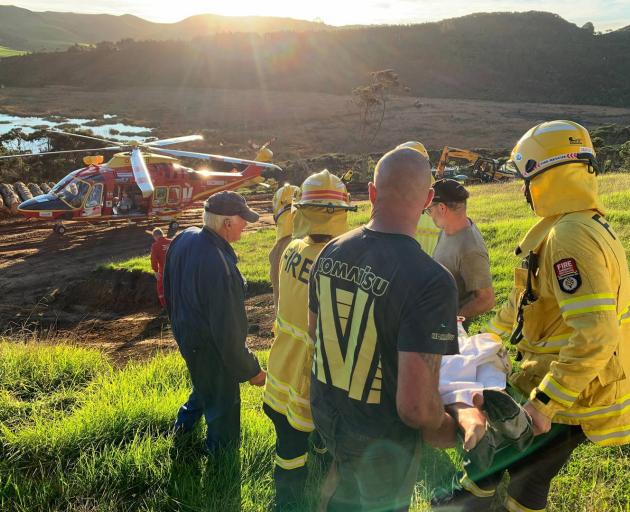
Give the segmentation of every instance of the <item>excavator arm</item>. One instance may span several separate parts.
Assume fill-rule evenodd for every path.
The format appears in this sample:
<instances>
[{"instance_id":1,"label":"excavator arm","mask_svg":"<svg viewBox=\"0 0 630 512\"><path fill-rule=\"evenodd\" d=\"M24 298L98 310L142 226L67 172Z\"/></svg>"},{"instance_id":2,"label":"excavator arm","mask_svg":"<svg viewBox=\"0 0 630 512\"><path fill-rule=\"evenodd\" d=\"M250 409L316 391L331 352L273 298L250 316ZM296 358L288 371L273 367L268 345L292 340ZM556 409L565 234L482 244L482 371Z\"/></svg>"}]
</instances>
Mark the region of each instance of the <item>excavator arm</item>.
<instances>
[{"instance_id":1,"label":"excavator arm","mask_svg":"<svg viewBox=\"0 0 630 512\"><path fill-rule=\"evenodd\" d=\"M444 177L444 171L449 160L452 159L460 159L465 160L472 164L474 164L482 156L479 154L474 152L453 147L445 146L442 152L440 159L436 168L436 177L439 179Z\"/></svg>"},{"instance_id":2,"label":"excavator arm","mask_svg":"<svg viewBox=\"0 0 630 512\"><path fill-rule=\"evenodd\" d=\"M491 158L485 157L478 153L468 150L445 146L443 150L439 161L436 168L436 178L440 179L445 177L445 170L447 165L450 160L462 160L469 163L470 167L467 172L468 178L467 182L471 183L478 182L491 182L509 179L513 177L510 173L503 172L498 161Z\"/></svg>"}]
</instances>

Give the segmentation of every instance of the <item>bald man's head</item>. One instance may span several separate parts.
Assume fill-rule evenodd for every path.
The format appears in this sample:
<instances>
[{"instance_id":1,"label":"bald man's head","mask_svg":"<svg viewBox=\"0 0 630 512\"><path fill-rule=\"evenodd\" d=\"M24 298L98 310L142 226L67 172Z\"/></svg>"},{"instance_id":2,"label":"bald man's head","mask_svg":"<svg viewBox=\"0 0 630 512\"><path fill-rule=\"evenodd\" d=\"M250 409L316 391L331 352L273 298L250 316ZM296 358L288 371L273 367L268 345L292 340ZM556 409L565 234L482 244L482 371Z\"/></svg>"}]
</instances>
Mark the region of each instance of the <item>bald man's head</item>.
<instances>
[{"instance_id":1,"label":"bald man's head","mask_svg":"<svg viewBox=\"0 0 630 512\"><path fill-rule=\"evenodd\" d=\"M415 150L407 148L400 148L389 152L382 157L377 164L374 175L374 185L376 189L378 202L385 206L390 203L400 208L404 205L418 204L422 207L431 187L431 172L429 160Z\"/></svg>"}]
</instances>

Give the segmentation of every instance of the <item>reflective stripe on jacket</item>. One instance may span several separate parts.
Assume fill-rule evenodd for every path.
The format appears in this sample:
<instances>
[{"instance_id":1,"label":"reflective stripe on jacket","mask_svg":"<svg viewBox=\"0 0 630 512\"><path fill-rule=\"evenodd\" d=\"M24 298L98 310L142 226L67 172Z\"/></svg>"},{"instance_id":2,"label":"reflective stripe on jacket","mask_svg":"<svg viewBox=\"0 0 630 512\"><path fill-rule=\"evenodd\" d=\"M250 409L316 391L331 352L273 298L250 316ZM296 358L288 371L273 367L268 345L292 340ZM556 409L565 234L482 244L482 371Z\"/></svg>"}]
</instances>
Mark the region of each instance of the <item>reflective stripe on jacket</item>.
<instances>
[{"instance_id":1,"label":"reflective stripe on jacket","mask_svg":"<svg viewBox=\"0 0 630 512\"><path fill-rule=\"evenodd\" d=\"M517 345L522 357L519 369L511 375L510 382L529 397L534 406L557 423L581 425L588 438L601 445L620 445L630 442L630 281L625 253L618 237L602 215L592 209L543 219L528 234L519 247L524 255L531 250L538 255L538 270L532 277L532 290L536 300L523 307L523 338ZM527 269L518 267L515 271L515 285L506 304L490 323L489 330L501 335L508 335L514 329L519 300L526 286Z\"/></svg>"},{"instance_id":2,"label":"reflective stripe on jacket","mask_svg":"<svg viewBox=\"0 0 630 512\"><path fill-rule=\"evenodd\" d=\"M279 303L275 326L275 338L269 355L266 386L263 401L276 411L286 416L288 421L295 429L306 432L314 431L310 407L310 377L314 347L308 336L308 282L311 266L325 243L314 243L309 237L292 240L284 252L280 260Z\"/></svg>"}]
</instances>

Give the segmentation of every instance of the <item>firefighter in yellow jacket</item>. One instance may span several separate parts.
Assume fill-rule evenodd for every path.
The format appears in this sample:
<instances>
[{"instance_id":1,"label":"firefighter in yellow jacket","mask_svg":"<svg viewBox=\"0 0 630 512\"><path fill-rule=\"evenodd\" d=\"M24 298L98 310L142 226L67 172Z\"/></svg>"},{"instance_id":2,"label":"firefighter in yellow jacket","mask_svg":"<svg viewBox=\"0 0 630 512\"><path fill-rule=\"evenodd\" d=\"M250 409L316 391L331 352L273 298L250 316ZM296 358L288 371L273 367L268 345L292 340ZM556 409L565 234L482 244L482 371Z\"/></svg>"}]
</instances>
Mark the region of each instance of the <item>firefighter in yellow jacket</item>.
<instances>
[{"instance_id":1,"label":"firefighter in yellow jacket","mask_svg":"<svg viewBox=\"0 0 630 512\"><path fill-rule=\"evenodd\" d=\"M441 230L436 227L430 215L423 212L418 222L416 230L416 239L426 254L432 256L437 244L439 236ZM403 148L408 148L413 149L421 153L428 160L430 160L428 152L423 144L418 141L408 141L397 146L396 149Z\"/></svg>"},{"instance_id":2,"label":"firefighter in yellow jacket","mask_svg":"<svg viewBox=\"0 0 630 512\"><path fill-rule=\"evenodd\" d=\"M518 348L519 369L510 376L510 384L528 399L524 407L532 417L535 434L553 439L524 458L508 466L511 478L504 508L514 512L545 511L550 483L577 446L588 439L602 446L623 445L630 441L630 281L625 253L618 236L605 217L597 192L597 164L591 139L586 129L572 121L552 121L537 125L524 134L513 149L509 163L524 181L525 196L536 215L542 218L526 235L515 251L524 261L515 271L515 285L506 304L491 322L491 330L508 337ZM490 496L493 491L478 481L471 492L479 496ZM465 510L487 510L482 505Z\"/></svg>"},{"instance_id":3,"label":"firefighter in yellow jacket","mask_svg":"<svg viewBox=\"0 0 630 512\"><path fill-rule=\"evenodd\" d=\"M277 311L278 305L278 289L280 257L291 240L293 228L293 218L292 203L298 197L300 189L299 187L287 183L278 189L274 195L272 201L272 205L273 217L276 224L276 241L269 254L270 270L270 280L272 285L274 305L274 310Z\"/></svg>"},{"instance_id":4,"label":"firefighter in yellow jacket","mask_svg":"<svg viewBox=\"0 0 630 512\"><path fill-rule=\"evenodd\" d=\"M309 435L314 429L310 408L310 375L314 347L307 333L308 307L308 283L311 266L324 245L333 238L347 231L347 211L355 208L351 206L345 185L338 177L326 170L309 176L302 185L301 198L295 204L293 238L281 257L279 285L279 302L275 327L275 337L269 357L263 409L273 422L276 432L276 452L274 472L274 480L276 488L276 510L300 510L299 500L303 498Z\"/></svg>"}]
</instances>

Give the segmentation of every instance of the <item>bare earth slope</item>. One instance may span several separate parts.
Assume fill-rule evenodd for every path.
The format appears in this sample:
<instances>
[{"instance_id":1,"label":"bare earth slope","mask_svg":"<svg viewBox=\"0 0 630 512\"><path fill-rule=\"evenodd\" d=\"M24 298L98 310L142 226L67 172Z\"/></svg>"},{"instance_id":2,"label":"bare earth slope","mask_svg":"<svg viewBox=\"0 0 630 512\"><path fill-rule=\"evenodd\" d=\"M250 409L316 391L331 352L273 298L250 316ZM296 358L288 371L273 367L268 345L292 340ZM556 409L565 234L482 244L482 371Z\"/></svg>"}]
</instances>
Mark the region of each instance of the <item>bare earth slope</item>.
<instances>
[{"instance_id":1,"label":"bare earth slope","mask_svg":"<svg viewBox=\"0 0 630 512\"><path fill-rule=\"evenodd\" d=\"M56 335L73 339L82 344L98 345L111 352L116 358L125 359L131 355L138 356L159 348L174 347L174 343L164 316L159 315L153 280L146 274L131 275L125 272L93 275L99 264L148 254L152 241L150 233L155 224L108 224L67 223L68 230L65 236L56 235L48 222L31 222L13 218L0 220L0 333L9 332L22 335L32 329L49 328ZM255 346L264 343L270 332L269 314L262 315L261 310L268 313L272 300L268 294L248 299L248 315L255 326L250 343ZM269 201L249 201L262 214L261 219L249 228L253 230L272 225ZM201 209L188 210L180 219L181 229L200 223Z\"/></svg>"},{"instance_id":2,"label":"bare earth slope","mask_svg":"<svg viewBox=\"0 0 630 512\"><path fill-rule=\"evenodd\" d=\"M630 126L630 108L577 105L522 103L426 98L396 98L392 100L379 135L371 146L359 135L360 127L358 113L349 96L318 93L180 88L140 87L99 91L91 91L68 87L16 88L0 88L0 111L25 115L59 114L70 117L98 117L105 113L117 114L119 118L158 128L158 134L169 136L200 131L206 134L206 140L197 150L251 156L252 149L246 146L248 140L262 142L274 136L278 139L272 146L278 161L327 153L350 153L386 151L404 140L419 139L434 150L447 145L468 148L510 149L521 134L538 121L553 119L570 119L580 122L590 129L610 123Z\"/></svg>"}]
</instances>

